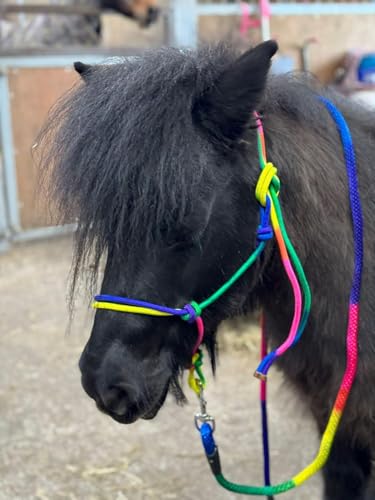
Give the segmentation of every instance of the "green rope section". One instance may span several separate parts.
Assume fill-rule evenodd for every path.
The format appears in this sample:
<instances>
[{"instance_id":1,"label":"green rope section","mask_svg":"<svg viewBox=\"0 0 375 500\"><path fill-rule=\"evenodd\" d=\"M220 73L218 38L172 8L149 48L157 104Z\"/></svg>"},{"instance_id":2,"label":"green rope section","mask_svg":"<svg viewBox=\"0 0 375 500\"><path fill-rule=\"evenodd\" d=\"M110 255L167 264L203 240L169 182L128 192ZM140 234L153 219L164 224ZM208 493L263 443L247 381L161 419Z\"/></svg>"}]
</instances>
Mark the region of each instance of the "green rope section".
<instances>
[{"instance_id":1,"label":"green rope section","mask_svg":"<svg viewBox=\"0 0 375 500\"><path fill-rule=\"evenodd\" d=\"M283 493L291 489L295 488L295 484L293 480L287 481L278 485L257 487L258 486L249 486L238 484L231 482L224 478L225 477L221 474L215 476L217 481L220 485L228 490L232 491L236 493L241 494L259 496L271 496L277 494Z\"/></svg>"},{"instance_id":2,"label":"green rope section","mask_svg":"<svg viewBox=\"0 0 375 500\"><path fill-rule=\"evenodd\" d=\"M196 359L194 359L193 364L195 372L196 373L203 388L206 386L206 380L202 370L203 362L203 353L201 349L199 349L196 354Z\"/></svg>"},{"instance_id":3,"label":"green rope section","mask_svg":"<svg viewBox=\"0 0 375 500\"><path fill-rule=\"evenodd\" d=\"M281 232L286 246L298 278L304 297L304 306L301 321L298 330L298 334L295 340L296 343L302 334L307 322L311 307L312 298L311 295L311 291L306 276L299 258L290 240L286 229L278 195L280 188L280 179L274 177L270 187L270 193L278 219ZM257 133L257 144L259 160L261 169L265 167L266 163L266 159L263 152L261 136ZM274 183L274 181L278 181L278 185Z\"/></svg>"},{"instance_id":4,"label":"green rope section","mask_svg":"<svg viewBox=\"0 0 375 500\"><path fill-rule=\"evenodd\" d=\"M265 243L261 242L250 256L238 270L234 273L230 279L226 282L215 292L209 297L198 305L201 307L199 308L204 309L210 305L223 295L254 263L262 252L265 247Z\"/></svg>"},{"instance_id":5,"label":"green rope section","mask_svg":"<svg viewBox=\"0 0 375 500\"><path fill-rule=\"evenodd\" d=\"M275 190L271 185L270 191L272 199L279 222L280 228L288 251L298 277L304 298L304 304L303 313L295 342L297 342L302 334L307 322L311 307L312 297L310 288L301 262L289 238L284 221L279 200Z\"/></svg>"}]
</instances>

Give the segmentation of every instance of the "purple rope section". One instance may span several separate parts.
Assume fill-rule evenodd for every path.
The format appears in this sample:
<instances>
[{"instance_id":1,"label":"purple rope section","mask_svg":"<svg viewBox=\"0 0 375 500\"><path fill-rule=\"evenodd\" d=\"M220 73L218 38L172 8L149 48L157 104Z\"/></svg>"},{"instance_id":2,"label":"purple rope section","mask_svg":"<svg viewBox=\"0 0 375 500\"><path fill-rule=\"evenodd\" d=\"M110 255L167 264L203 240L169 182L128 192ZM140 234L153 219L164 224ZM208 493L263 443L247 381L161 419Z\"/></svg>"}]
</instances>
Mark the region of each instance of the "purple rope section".
<instances>
[{"instance_id":1,"label":"purple rope section","mask_svg":"<svg viewBox=\"0 0 375 500\"><path fill-rule=\"evenodd\" d=\"M262 432L263 454L264 483L266 486L270 486L271 482L270 475L270 465L269 442L268 422L267 407L267 380L260 380L260 392L261 414ZM262 314L261 321L261 359L263 360L267 354L267 347L266 336L265 321L264 314Z\"/></svg>"},{"instance_id":2,"label":"purple rope section","mask_svg":"<svg viewBox=\"0 0 375 500\"><path fill-rule=\"evenodd\" d=\"M187 309L187 306L181 309L176 309L144 301L116 296L103 294L101 295L97 295L93 298L99 302L108 302L121 304L148 308L169 314L173 315L178 316L190 315L191 311Z\"/></svg>"}]
</instances>

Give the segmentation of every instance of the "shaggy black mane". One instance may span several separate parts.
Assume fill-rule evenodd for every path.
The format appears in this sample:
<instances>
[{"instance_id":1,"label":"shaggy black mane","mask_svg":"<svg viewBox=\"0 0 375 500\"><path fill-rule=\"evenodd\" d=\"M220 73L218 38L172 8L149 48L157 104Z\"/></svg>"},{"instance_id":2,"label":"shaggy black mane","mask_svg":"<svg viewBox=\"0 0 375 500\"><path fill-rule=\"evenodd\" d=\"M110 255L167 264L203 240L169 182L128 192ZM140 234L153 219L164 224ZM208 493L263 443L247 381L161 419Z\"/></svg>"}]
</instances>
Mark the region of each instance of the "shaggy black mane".
<instances>
[{"instance_id":1,"label":"shaggy black mane","mask_svg":"<svg viewBox=\"0 0 375 500\"><path fill-rule=\"evenodd\" d=\"M59 222L79 221L76 236L76 256L73 271L73 290L82 265L90 264L95 276L102 255L114 245L122 251L124 243L134 249L140 245L148 247L168 234L171 227L182 226L190 219L196 220L197 211L204 214L208 203L206 194L216 185L226 181L204 164L204 151L196 147L197 136L192 127L192 109L199 96L214 83L218 75L236 57L233 52L221 46L215 49L204 49L197 53L172 49L151 51L142 57L132 57L115 64L97 66L90 69L83 82L75 86L56 106L38 140L42 153L42 166L50 187L50 198L58 204Z\"/></svg>"},{"instance_id":2,"label":"shaggy black mane","mask_svg":"<svg viewBox=\"0 0 375 500\"><path fill-rule=\"evenodd\" d=\"M72 285L73 292L82 266L91 270L91 286L95 284L101 257L108 252L125 254L128 248L134 253L140 248L149 250L166 239L173 239L173 227L182 230L187 224L189 233L199 234L209 212L212 193L220 192L227 181L221 168L212 168L212 163L207 163L210 141L200 140L199 129L194 122L194 107L207 90L213 87L219 76L238 56L235 51L223 45L194 51L169 48L150 51L141 57L131 57L114 64L94 66L84 76L84 81L74 87L56 106L39 138L42 168L50 187L50 197L56 204L60 222L78 221ZM307 128L325 139L320 145L331 156L336 147L336 133L329 120L322 121L321 108L316 100L317 84L310 79L287 76L270 79L261 111L279 117L271 123L266 123L271 145L274 139L284 145L283 136L289 138L291 129L299 131ZM289 162L297 165L306 145L302 143L294 143L294 150L289 152ZM362 115L356 109L356 121L361 117L363 127L371 126L369 114ZM212 136L211 158L215 145ZM346 112L350 114L349 106L345 104Z\"/></svg>"}]
</instances>

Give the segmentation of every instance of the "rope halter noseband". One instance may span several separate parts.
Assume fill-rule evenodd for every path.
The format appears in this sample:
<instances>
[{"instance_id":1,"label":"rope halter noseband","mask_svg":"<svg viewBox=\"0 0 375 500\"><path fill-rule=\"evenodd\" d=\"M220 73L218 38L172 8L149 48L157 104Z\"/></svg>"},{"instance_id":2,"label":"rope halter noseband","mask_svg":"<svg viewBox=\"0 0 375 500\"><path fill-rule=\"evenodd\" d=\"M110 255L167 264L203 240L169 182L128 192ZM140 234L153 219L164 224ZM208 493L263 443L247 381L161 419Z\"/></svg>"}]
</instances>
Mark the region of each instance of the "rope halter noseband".
<instances>
[{"instance_id":1,"label":"rope halter noseband","mask_svg":"<svg viewBox=\"0 0 375 500\"><path fill-rule=\"evenodd\" d=\"M356 374L358 351L359 304L363 255L363 228L361 206L358 188L354 150L349 129L342 115L329 100L321 97L320 101L324 104L335 122L342 141L349 182L349 190L352 213L355 249L355 262L347 331L347 367L330 417L322 438L319 450L314 460L290 480L274 485L270 485L267 417L266 408L266 386L267 372L275 360L283 354L300 339L307 322L311 306L311 293L302 266L286 230L278 197L280 189L280 183L275 166L267 160L264 134L260 117L255 113L257 124L258 153L261 171L254 194L260 205L260 221L257 233L257 244L255 250L230 279L208 298L200 303L192 301L179 310L143 301L109 295L97 295L93 304L94 308L128 313L158 316L177 316L191 324L196 323L198 335L193 351L192 362L188 378L190 386L199 397L200 411L195 417L195 422L201 436L203 446L212 471L217 481L227 489L241 494L270 496L287 491L301 484L321 469L328 459L334 438ZM252 265L261 254L267 242L275 237L285 272L292 287L295 305L293 318L287 338L278 348L267 354L265 336L262 340L262 359L254 375L261 380L261 402L263 433L264 471L265 486L247 486L230 482L222 474L218 448L214 440L215 421L207 412L203 391L206 383L202 370L203 356L200 346L204 336L204 325L201 313L226 292Z\"/></svg>"}]
</instances>

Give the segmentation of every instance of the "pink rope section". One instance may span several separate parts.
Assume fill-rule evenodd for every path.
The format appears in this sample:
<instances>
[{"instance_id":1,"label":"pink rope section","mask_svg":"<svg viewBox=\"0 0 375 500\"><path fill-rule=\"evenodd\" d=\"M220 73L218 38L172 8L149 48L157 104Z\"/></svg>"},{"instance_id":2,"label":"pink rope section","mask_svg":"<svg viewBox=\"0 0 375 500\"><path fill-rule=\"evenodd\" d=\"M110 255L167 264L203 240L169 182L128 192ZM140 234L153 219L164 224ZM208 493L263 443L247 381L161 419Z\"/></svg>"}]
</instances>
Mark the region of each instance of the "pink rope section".
<instances>
[{"instance_id":1,"label":"pink rope section","mask_svg":"<svg viewBox=\"0 0 375 500\"><path fill-rule=\"evenodd\" d=\"M293 343L296 337L301 317L302 305L302 298L301 289L297 278L295 274L289 258L288 257L288 261L283 259L283 265L293 289L294 296L295 300L295 307L293 319L289 334L287 338L276 350L277 357L278 356L282 355Z\"/></svg>"},{"instance_id":2,"label":"pink rope section","mask_svg":"<svg viewBox=\"0 0 375 500\"><path fill-rule=\"evenodd\" d=\"M293 320L290 329L287 339L275 350L276 357L282 355L293 343L297 335L302 313L302 295L300 285L293 268L286 246L279 222L277 213L273 204L271 211L271 219L275 235L280 252L282 263L293 290L295 304ZM263 169L267 163L264 131L262 122L258 113L255 113L256 121L258 128L258 132L259 148L261 152L261 163Z\"/></svg>"},{"instance_id":3,"label":"pink rope section","mask_svg":"<svg viewBox=\"0 0 375 500\"><path fill-rule=\"evenodd\" d=\"M201 344L203 340L204 334L204 325L203 321L201 317L197 317L196 320L196 324L197 328L198 336L196 343L193 350L193 355L197 352L199 347Z\"/></svg>"},{"instance_id":4,"label":"pink rope section","mask_svg":"<svg viewBox=\"0 0 375 500\"><path fill-rule=\"evenodd\" d=\"M261 361L264 359L267 354L267 343L265 326L265 322L264 313L262 313L261 318L261 351L260 353ZM266 400L266 393L267 391L266 380L261 379L263 380L260 380L260 398L261 402Z\"/></svg>"},{"instance_id":5,"label":"pink rope section","mask_svg":"<svg viewBox=\"0 0 375 500\"><path fill-rule=\"evenodd\" d=\"M345 405L355 378L358 361L358 342L359 320L359 304L350 304L349 313L347 332L347 365L341 386L334 407L342 412Z\"/></svg>"},{"instance_id":6,"label":"pink rope section","mask_svg":"<svg viewBox=\"0 0 375 500\"><path fill-rule=\"evenodd\" d=\"M240 2L241 12L240 33L244 38L251 27L252 28L256 28L260 27L260 20L258 19L252 19L250 15L250 8L249 4L245 2Z\"/></svg>"}]
</instances>

